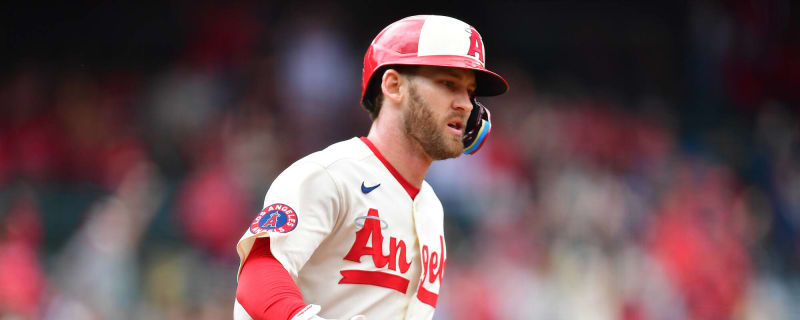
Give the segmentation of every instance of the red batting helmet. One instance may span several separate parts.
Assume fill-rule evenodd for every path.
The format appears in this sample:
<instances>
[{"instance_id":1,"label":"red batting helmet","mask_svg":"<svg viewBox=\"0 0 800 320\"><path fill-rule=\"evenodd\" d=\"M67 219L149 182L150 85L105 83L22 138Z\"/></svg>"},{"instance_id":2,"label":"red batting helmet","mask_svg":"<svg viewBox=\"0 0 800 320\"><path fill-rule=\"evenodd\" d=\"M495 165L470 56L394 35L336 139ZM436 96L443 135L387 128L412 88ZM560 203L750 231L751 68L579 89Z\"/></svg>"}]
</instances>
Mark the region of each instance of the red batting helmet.
<instances>
[{"instance_id":1,"label":"red batting helmet","mask_svg":"<svg viewBox=\"0 0 800 320\"><path fill-rule=\"evenodd\" d=\"M485 69L485 53L482 38L475 28L459 20L450 17L433 15L419 15L405 18L393 23L380 32L372 42L365 55L363 69L361 103L368 111L372 109L372 98L377 95L377 88L372 88L380 85L381 70L394 65L422 65L451 67L475 70L477 88L475 96L492 96L504 93L509 88L507 83L500 75Z\"/></svg>"}]
</instances>

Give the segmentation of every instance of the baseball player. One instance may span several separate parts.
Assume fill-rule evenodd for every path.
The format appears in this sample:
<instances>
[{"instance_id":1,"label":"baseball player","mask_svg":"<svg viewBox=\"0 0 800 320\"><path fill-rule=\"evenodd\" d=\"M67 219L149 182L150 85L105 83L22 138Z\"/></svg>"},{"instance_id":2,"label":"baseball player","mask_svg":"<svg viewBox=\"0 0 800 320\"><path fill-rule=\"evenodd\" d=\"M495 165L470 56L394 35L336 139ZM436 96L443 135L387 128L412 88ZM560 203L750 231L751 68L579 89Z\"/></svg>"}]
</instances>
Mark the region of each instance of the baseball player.
<instances>
[{"instance_id":1,"label":"baseball player","mask_svg":"<svg viewBox=\"0 0 800 320\"><path fill-rule=\"evenodd\" d=\"M443 231L443 207L431 187L424 179L431 162L476 152L485 141L491 127L488 110L476 101L475 96L499 95L509 87L503 78L485 68L485 53L481 36L472 26L451 17L427 15L408 17L391 24L378 34L369 47L364 58L361 102L374 120L367 136L339 142L296 161L276 178L266 194L264 208L255 218L237 244L240 263L234 313L234 319L432 319L447 262L447 248Z\"/></svg>"}]
</instances>

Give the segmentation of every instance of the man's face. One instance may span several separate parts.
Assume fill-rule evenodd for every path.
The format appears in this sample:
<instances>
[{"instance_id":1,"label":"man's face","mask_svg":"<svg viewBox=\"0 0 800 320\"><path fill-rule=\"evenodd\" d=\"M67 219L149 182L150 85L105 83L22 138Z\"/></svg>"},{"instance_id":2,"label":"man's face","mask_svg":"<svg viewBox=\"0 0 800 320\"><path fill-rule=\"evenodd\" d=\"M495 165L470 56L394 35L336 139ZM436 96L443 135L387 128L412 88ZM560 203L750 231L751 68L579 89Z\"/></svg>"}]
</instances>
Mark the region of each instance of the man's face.
<instances>
[{"instance_id":1,"label":"man's face","mask_svg":"<svg viewBox=\"0 0 800 320\"><path fill-rule=\"evenodd\" d=\"M434 160L440 160L457 157L463 152L463 144L462 139L468 117L472 109L471 97L475 91L476 85L474 71L464 69L422 66L418 69L415 75L409 77L408 98L403 120L406 134L420 144L425 152Z\"/></svg>"}]
</instances>

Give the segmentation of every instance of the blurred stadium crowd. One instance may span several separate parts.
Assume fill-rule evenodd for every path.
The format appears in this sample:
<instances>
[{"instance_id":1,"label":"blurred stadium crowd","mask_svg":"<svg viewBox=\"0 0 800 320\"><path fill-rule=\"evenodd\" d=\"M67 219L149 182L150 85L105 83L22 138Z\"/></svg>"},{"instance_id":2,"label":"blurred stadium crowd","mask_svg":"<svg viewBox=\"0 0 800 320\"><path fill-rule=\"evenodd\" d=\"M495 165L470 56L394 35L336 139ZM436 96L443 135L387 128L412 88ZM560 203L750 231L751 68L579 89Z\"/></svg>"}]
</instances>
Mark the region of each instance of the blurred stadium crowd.
<instances>
[{"instance_id":1,"label":"blurred stadium crowd","mask_svg":"<svg viewBox=\"0 0 800 320\"><path fill-rule=\"evenodd\" d=\"M495 29L479 12L430 9L471 22L484 33L489 65L510 80L510 93L485 100L494 120L492 137L478 155L435 163L427 176L445 205L449 260L436 319L800 319L800 296L800 25L796 6L783 1L704 1L681 6L677 20L684 30L649 33L631 41L654 42L651 37L679 37L671 52L644 52L644 58L612 67L669 69L680 81L667 95L593 90L594 82L558 75L546 78L536 73L536 56L518 55L503 42L537 42L544 32L521 39ZM238 261L234 245L259 210L265 192L274 177L291 162L330 143L368 132L369 116L358 105L360 62L368 42L384 25L419 10L390 8L362 21L335 5L279 7L293 14L272 14L276 6L239 4L173 5L188 17L171 22L185 32L179 44L165 44L167 59L144 63L133 54L120 61L107 57L100 68L66 50L30 57L19 51L0 79L0 319L230 319ZM584 53L577 47L548 70L571 69L569 57L592 55L617 45L601 37ZM658 21L640 25L642 18L627 14L613 31L642 29L651 32ZM571 4L590 12L597 8L577 1L558 6L547 2L534 8L572 11ZM489 9L525 16L501 6L527 6L512 1ZM660 55L672 63L653 67L650 55ZM602 55L590 63L601 71L609 69ZM126 16L120 9L99 20L109 22ZM159 38L158 28L150 27L145 35Z\"/></svg>"}]
</instances>

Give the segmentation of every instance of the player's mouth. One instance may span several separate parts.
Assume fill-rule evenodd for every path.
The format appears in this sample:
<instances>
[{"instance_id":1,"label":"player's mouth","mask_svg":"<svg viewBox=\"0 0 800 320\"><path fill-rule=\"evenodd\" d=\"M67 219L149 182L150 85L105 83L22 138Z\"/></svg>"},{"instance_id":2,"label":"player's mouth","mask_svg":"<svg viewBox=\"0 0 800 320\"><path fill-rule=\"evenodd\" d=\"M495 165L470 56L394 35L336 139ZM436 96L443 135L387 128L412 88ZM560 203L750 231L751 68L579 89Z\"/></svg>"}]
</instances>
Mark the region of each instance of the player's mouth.
<instances>
[{"instance_id":1,"label":"player's mouth","mask_svg":"<svg viewBox=\"0 0 800 320\"><path fill-rule=\"evenodd\" d=\"M463 129L464 125L462 120L458 119L454 119L447 123L447 125L451 131L459 135L463 135Z\"/></svg>"}]
</instances>

